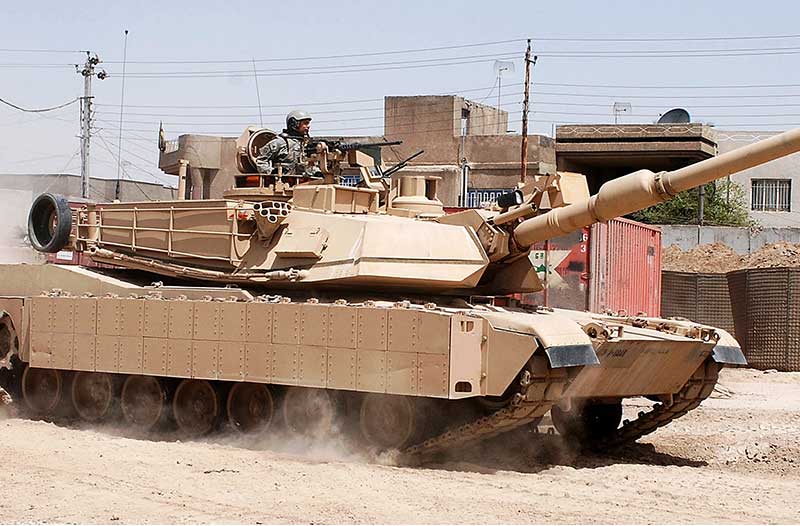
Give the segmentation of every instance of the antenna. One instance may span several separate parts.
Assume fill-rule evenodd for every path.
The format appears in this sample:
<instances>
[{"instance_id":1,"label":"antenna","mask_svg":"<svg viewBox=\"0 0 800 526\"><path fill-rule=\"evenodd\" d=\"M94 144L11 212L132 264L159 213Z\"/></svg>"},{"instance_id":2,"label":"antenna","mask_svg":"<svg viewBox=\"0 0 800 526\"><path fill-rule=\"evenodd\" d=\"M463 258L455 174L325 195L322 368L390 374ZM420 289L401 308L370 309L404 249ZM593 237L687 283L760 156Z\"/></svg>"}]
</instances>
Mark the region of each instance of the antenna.
<instances>
[{"instance_id":1,"label":"antenna","mask_svg":"<svg viewBox=\"0 0 800 526\"><path fill-rule=\"evenodd\" d=\"M691 118L689 112L682 108L674 108L661 115L656 124L686 124L691 122Z\"/></svg>"},{"instance_id":2,"label":"antenna","mask_svg":"<svg viewBox=\"0 0 800 526\"><path fill-rule=\"evenodd\" d=\"M115 200L119 200L121 191L121 172L122 166L121 153L121 149L123 130L124 91L125 87L126 58L127 54L127 44L128 30L124 29L124 42L121 91L120 104L119 133L118 140L118 151L117 158L118 166L117 177L115 187Z\"/></svg>"},{"instance_id":3,"label":"antenna","mask_svg":"<svg viewBox=\"0 0 800 526\"><path fill-rule=\"evenodd\" d=\"M618 124L618 118L620 114L630 114L632 111L632 107L631 103L625 102L614 102L612 109L614 116L614 120L615 124Z\"/></svg>"},{"instance_id":4,"label":"antenna","mask_svg":"<svg viewBox=\"0 0 800 526\"><path fill-rule=\"evenodd\" d=\"M252 59L252 60L257 97L259 113L260 121L260 125L263 129L263 119L261 102L260 95L260 91L258 81L258 77L255 58Z\"/></svg>"},{"instance_id":5,"label":"antenna","mask_svg":"<svg viewBox=\"0 0 800 526\"><path fill-rule=\"evenodd\" d=\"M500 109L501 105L501 89L502 75L508 72L512 74L515 70L515 65L513 61L505 61L495 60L494 65L494 71L497 78L498 90L498 99L497 108Z\"/></svg>"}]
</instances>

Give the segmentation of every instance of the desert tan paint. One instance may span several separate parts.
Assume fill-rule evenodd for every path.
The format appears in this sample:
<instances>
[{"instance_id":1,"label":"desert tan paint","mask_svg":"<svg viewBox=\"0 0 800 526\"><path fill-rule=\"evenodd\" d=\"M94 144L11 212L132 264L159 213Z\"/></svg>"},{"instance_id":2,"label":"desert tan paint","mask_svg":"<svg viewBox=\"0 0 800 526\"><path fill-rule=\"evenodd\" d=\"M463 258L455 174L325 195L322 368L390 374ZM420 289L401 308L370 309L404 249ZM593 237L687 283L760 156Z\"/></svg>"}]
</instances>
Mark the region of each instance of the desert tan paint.
<instances>
[{"instance_id":1,"label":"desert tan paint","mask_svg":"<svg viewBox=\"0 0 800 526\"><path fill-rule=\"evenodd\" d=\"M485 319L463 313L454 314L435 309L315 303L172 300L149 298L38 296L26 303L30 318L30 345L27 354L32 367L205 379L255 382L445 398L502 394L537 346L532 336L495 330ZM514 356L514 360L497 360L500 348ZM470 392L456 391L457 382L469 382ZM491 381L485 382L487 367L492 367Z\"/></svg>"},{"instance_id":2,"label":"desert tan paint","mask_svg":"<svg viewBox=\"0 0 800 526\"><path fill-rule=\"evenodd\" d=\"M221 200L153 202L147 203L113 203L93 205L98 223L92 227L96 234L90 237L87 219L81 220L81 244L145 258L167 259L172 263L233 272L261 273L292 268L303 269L302 283L350 283L418 287L428 290L475 287L489 261L475 233L459 225L445 225L430 221L411 220L375 213L377 192L371 190L319 185L295 189L294 208L282 222L280 232L267 241L258 239L252 204ZM101 252L92 253L93 259L118 264L112 257L106 261ZM324 206L329 208L310 210L311 206ZM365 206L356 204L365 199Z\"/></svg>"}]
</instances>

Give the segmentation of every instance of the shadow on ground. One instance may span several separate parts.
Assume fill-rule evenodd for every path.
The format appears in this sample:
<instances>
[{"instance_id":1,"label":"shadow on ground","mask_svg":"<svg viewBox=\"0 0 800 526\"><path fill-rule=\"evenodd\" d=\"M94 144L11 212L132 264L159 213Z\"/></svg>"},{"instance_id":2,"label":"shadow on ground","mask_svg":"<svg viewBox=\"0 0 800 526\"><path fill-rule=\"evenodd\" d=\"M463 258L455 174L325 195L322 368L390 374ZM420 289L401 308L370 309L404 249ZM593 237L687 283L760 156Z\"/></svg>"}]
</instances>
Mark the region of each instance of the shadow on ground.
<instances>
[{"instance_id":1,"label":"shadow on ground","mask_svg":"<svg viewBox=\"0 0 800 526\"><path fill-rule=\"evenodd\" d=\"M536 473L555 466L568 466L577 469L594 469L618 464L665 466L698 467L708 466L705 461L681 457L658 451L651 443L634 443L603 453L581 451L566 442L558 435L535 433L527 429L513 431L486 441L478 445L455 452L451 452L423 465L424 468L485 473L493 473L499 471L508 471L524 473Z\"/></svg>"}]
</instances>

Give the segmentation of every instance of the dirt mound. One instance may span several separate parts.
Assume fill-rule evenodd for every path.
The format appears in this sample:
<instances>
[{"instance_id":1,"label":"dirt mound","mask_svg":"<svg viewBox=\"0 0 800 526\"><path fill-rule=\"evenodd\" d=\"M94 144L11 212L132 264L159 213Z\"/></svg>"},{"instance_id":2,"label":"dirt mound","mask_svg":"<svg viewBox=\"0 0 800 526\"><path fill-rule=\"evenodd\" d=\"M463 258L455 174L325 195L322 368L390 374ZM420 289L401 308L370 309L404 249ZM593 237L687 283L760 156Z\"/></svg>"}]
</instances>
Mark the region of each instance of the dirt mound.
<instances>
[{"instance_id":1,"label":"dirt mound","mask_svg":"<svg viewBox=\"0 0 800 526\"><path fill-rule=\"evenodd\" d=\"M757 251L751 254L748 259L746 267L751 268L790 267L800 267L800 245L783 242L769 244L764 246Z\"/></svg>"},{"instance_id":2,"label":"dirt mound","mask_svg":"<svg viewBox=\"0 0 800 526\"><path fill-rule=\"evenodd\" d=\"M725 273L736 270L747 268L800 267L800 244L795 244L784 242L779 242L765 245L748 256L741 256L726 245L719 243L700 245L688 251L684 251L676 245L668 247L662 251L662 269L670 271L709 273Z\"/></svg>"},{"instance_id":3,"label":"dirt mound","mask_svg":"<svg viewBox=\"0 0 800 526\"><path fill-rule=\"evenodd\" d=\"M662 269L670 271L707 273L724 273L741 268L743 258L729 247L721 243L715 243L706 245L700 245L688 251L683 251L677 245L673 245L663 250L662 255Z\"/></svg>"}]
</instances>

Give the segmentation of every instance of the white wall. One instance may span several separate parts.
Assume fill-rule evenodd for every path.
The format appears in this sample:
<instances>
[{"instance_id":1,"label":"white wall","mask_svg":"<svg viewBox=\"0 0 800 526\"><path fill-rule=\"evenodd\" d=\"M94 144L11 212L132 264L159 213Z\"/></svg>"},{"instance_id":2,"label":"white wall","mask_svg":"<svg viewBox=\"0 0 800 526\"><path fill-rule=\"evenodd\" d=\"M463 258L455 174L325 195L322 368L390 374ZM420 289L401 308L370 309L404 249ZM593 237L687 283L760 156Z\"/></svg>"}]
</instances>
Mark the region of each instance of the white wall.
<instances>
[{"instance_id":1,"label":"white wall","mask_svg":"<svg viewBox=\"0 0 800 526\"><path fill-rule=\"evenodd\" d=\"M787 157L773 161L758 167L753 168L732 176L732 180L744 187L748 209L752 218L756 220L762 227L800 227L800 154L794 154ZM777 179L791 179L791 212L759 212L750 210L751 185L749 181L754 178ZM718 149L720 154L769 137L778 133L769 131L730 131L716 130Z\"/></svg>"}]
</instances>

